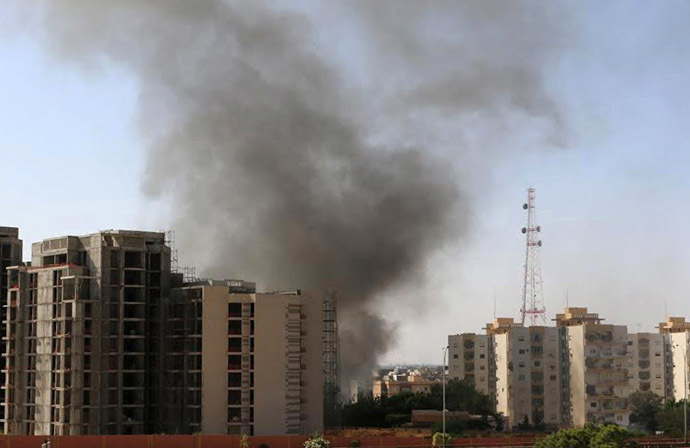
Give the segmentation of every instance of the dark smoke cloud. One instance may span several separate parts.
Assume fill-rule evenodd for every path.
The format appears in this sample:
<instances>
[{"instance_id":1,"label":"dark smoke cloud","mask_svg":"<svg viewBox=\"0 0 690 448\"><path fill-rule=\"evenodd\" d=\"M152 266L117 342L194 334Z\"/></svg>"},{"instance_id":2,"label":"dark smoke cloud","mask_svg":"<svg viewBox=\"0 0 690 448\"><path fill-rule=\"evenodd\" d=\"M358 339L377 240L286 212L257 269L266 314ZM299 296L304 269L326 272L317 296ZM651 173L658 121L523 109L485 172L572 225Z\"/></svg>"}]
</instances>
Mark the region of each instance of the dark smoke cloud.
<instances>
[{"instance_id":1,"label":"dark smoke cloud","mask_svg":"<svg viewBox=\"0 0 690 448\"><path fill-rule=\"evenodd\" d=\"M376 313L376 302L386 290L408 277L418 276L430 252L466 234L468 206L452 165L464 163L464 149L457 150L451 161L431 155L422 138L401 141L399 119L421 116L449 125L461 115L482 114L497 122L512 111L560 122L557 108L544 90L541 71L557 40L550 28L552 14L543 3L477 1L359 1L328 7L315 3L301 12L258 1L188 0L64 0L39 3L43 26L54 54L79 63L117 63L136 75L141 89L138 122L149 149L145 185L148 195L170 198L179 245L202 265L205 275L245 277L274 288L320 287L339 288L344 370L348 376L366 373L392 342L395 327ZM353 54L337 57L322 43L339 20L350 23ZM348 64L359 65L358 77L350 79Z\"/></svg>"}]
</instances>

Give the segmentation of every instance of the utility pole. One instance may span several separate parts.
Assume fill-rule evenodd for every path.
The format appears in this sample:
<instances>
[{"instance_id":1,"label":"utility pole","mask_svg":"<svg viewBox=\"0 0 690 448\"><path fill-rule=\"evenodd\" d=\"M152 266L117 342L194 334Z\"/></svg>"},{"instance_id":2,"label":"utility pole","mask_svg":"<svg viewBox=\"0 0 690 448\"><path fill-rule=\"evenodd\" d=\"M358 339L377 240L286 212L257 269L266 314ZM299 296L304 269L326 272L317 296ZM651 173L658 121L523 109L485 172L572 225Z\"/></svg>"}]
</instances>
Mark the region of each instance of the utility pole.
<instances>
[{"instance_id":1,"label":"utility pole","mask_svg":"<svg viewBox=\"0 0 690 448\"><path fill-rule=\"evenodd\" d=\"M682 351L684 362L683 368L684 388L684 445L687 445L688 441L687 430L687 402L688 398L687 394L688 390L688 383L687 376L688 364L687 359L688 341L686 341L685 347L681 347L678 343L674 345L678 348L683 350Z\"/></svg>"},{"instance_id":2,"label":"utility pole","mask_svg":"<svg viewBox=\"0 0 690 448\"><path fill-rule=\"evenodd\" d=\"M443 394L442 413L442 447L445 448L446 444L446 371L447 355L449 348L448 344L442 348L443 354L442 379L442 385L443 389L442 396Z\"/></svg>"},{"instance_id":3,"label":"utility pole","mask_svg":"<svg viewBox=\"0 0 690 448\"><path fill-rule=\"evenodd\" d=\"M541 228L537 223L536 216L535 189L530 187L527 191L527 201L522 207L527 211L527 226L522 228L522 232L526 237L526 247L522 296L521 321L524 326L528 315L531 327L537 325L540 321L544 326L546 323L546 317L543 296L542 279L540 263L540 253L539 249L542 245L539 235Z\"/></svg>"}]
</instances>

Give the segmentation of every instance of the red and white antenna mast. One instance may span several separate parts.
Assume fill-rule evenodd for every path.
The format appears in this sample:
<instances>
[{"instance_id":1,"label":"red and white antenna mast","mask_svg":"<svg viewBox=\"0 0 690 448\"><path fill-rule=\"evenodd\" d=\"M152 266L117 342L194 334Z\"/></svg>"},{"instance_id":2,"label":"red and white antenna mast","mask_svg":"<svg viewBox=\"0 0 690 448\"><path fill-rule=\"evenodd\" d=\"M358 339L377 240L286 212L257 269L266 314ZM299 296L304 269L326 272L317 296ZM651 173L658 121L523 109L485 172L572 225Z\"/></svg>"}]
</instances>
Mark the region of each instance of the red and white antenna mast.
<instances>
[{"instance_id":1,"label":"red and white antenna mast","mask_svg":"<svg viewBox=\"0 0 690 448\"><path fill-rule=\"evenodd\" d=\"M524 281L522 293L522 299L521 318L523 326L528 319L531 327L539 324L546 325L546 311L544 306L542 284L542 277L540 263L540 248L543 242L538 238L542 228L536 222L535 188L530 188L527 190L528 200L522 207L527 211L527 226L522 228L522 233L526 235L526 247Z\"/></svg>"}]
</instances>

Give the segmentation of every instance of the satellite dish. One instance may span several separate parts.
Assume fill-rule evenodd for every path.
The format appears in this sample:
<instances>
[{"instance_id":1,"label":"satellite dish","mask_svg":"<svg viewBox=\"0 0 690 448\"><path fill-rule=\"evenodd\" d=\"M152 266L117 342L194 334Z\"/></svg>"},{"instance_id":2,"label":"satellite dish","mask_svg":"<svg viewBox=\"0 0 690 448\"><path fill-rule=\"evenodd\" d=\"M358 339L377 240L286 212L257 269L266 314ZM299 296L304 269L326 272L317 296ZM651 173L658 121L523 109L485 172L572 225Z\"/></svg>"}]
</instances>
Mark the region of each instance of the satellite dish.
<instances>
[{"instance_id":1,"label":"satellite dish","mask_svg":"<svg viewBox=\"0 0 690 448\"><path fill-rule=\"evenodd\" d=\"M538 233L539 232L541 231L541 227L539 226L538 225L536 229Z\"/></svg>"},{"instance_id":2,"label":"satellite dish","mask_svg":"<svg viewBox=\"0 0 690 448\"><path fill-rule=\"evenodd\" d=\"M542 246L542 242L541 239L538 243L538 246L541 247Z\"/></svg>"},{"instance_id":3,"label":"satellite dish","mask_svg":"<svg viewBox=\"0 0 690 448\"><path fill-rule=\"evenodd\" d=\"M525 234L527 230L524 226L521 230L523 234Z\"/></svg>"},{"instance_id":4,"label":"satellite dish","mask_svg":"<svg viewBox=\"0 0 690 448\"><path fill-rule=\"evenodd\" d=\"M524 204L523 205L523 209L527 210L526 209L528 208L528 204L526 203Z\"/></svg>"}]
</instances>

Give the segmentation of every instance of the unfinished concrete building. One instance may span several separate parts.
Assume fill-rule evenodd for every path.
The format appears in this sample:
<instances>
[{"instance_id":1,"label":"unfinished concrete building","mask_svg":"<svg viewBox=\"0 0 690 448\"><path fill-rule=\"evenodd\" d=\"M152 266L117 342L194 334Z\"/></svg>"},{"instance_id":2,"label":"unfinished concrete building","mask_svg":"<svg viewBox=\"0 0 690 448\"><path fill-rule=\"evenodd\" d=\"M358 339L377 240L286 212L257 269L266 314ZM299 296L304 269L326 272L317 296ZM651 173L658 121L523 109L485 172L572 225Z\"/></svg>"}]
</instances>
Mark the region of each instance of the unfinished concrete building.
<instances>
[{"instance_id":1,"label":"unfinished concrete building","mask_svg":"<svg viewBox=\"0 0 690 448\"><path fill-rule=\"evenodd\" d=\"M309 291L254 293L255 284L236 280L216 281L209 280L188 284L173 290L173 302L168 320L168 356L166 360L166 385L168 389L165 420L168 425L164 431L182 433L275 435L282 434L307 434L323 430L329 412L330 394L337 392L337 330L334 293Z\"/></svg>"},{"instance_id":2,"label":"unfinished concrete building","mask_svg":"<svg viewBox=\"0 0 690 448\"><path fill-rule=\"evenodd\" d=\"M152 410L158 408L163 390L161 380L163 306L170 295L170 249L166 245L163 233L127 231L104 231L81 237L71 236L49 239L32 245L31 265L9 268L7 346L4 355L8 373L5 383L5 431L14 434L55 435L70 434L122 434L156 432L161 422Z\"/></svg>"},{"instance_id":3,"label":"unfinished concrete building","mask_svg":"<svg viewBox=\"0 0 690 448\"><path fill-rule=\"evenodd\" d=\"M0 295L3 305L8 293L9 279L7 272L7 268L11 266L15 266L21 263L22 259L23 244L19 237L19 229L12 227L0 227ZM4 304L0 309L0 332L3 336L0 342L0 354L5 353L7 340L5 336L6 330L7 313L8 307ZM0 386L4 385L6 381L6 370L3 368L0 372ZM4 425L5 415L5 407L0 405L0 420ZM0 389L0 403L4 403L5 389Z\"/></svg>"}]
</instances>

